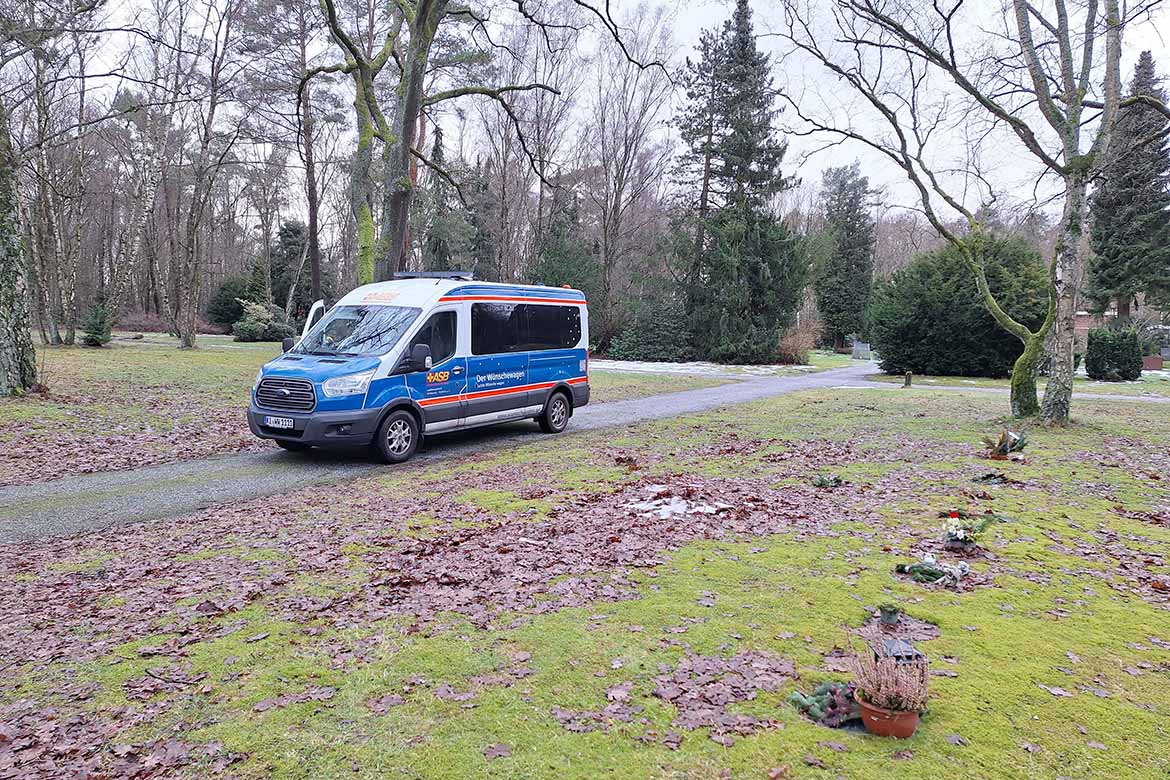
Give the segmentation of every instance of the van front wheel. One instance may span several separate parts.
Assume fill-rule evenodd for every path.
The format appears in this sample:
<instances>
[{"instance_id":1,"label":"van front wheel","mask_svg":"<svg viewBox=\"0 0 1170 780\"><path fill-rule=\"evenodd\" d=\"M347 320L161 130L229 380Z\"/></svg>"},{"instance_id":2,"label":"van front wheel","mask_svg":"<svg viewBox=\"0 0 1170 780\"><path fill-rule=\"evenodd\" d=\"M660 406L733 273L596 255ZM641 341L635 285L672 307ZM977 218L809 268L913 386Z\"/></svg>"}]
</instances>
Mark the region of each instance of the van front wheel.
<instances>
[{"instance_id":1,"label":"van front wheel","mask_svg":"<svg viewBox=\"0 0 1170 780\"><path fill-rule=\"evenodd\" d=\"M375 444L383 460L388 463L400 463L410 458L417 449L420 432L415 416L405 409L399 409L388 415L379 428Z\"/></svg>"},{"instance_id":2,"label":"van front wheel","mask_svg":"<svg viewBox=\"0 0 1170 780\"><path fill-rule=\"evenodd\" d=\"M559 433L564 431L567 426L571 410L570 402L564 392L558 392L553 394L547 403L543 412L538 419L541 429L546 433Z\"/></svg>"}]
</instances>

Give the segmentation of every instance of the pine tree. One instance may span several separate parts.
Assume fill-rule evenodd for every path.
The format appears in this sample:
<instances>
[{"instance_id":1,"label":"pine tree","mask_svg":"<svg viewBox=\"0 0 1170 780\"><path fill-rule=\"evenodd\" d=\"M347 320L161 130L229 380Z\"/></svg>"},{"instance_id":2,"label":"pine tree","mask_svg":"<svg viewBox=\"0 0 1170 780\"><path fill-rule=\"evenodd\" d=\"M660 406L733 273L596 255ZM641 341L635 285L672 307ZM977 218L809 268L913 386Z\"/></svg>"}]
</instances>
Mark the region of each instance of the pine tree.
<instances>
[{"instance_id":1,"label":"pine tree","mask_svg":"<svg viewBox=\"0 0 1170 780\"><path fill-rule=\"evenodd\" d=\"M696 62L688 59L680 80L686 99L675 121L683 146L674 171L674 177L687 200L686 205L693 215L694 244L693 253L696 261L704 246L705 224L713 207L712 180L716 151L722 143L726 130L726 123L720 107L724 86L722 75L726 70L726 48L723 36L711 29L701 32L698 48L700 57ZM692 262L691 277L698 273L698 267Z\"/></svg>"},{"instance_id":2,"label":"pine tree","mask_svg":"<svg viewBox=\"0 0 1170 780\"><path fill-rule=\"evenodd\" d=\"M468 255L473 239L474 231L451 183L433 171L425 200L430 206L429 223L421 251L423 269L433 271L466 270L470 267ZM446 169L446 158L441 127L437 126L430 158L437 168Z\"/></svg>"},{"instance_id":3,"label":"pine tree","mask_svg":"<svg viewBox=\"0 0 1170 780\"><path fill-rule=\"evenodd\" d=\"M289 309L288 314L291 318L304 317L315 300L312 289L309 238L306 224L298 220L284 220L279 227L270 252L272 260L272 292L275 306ZM328 300L335 296L337 287L335 277L329 268L321 267L319 279L321 297ZM293 294L290 302L289 297L290 289Z\"/></svg>"},{"instance_id":4,"label":"pine tree","mask_svg":"<svg viewBox=\"0 0 1170 780\"><path fill-rule=\"evenodd\" d=\"M249 299L255 301L269 304L273 303L272 270L268 255L262 251L254 258L249 280Z\"/></svg>"},{"instance_id":5,"label":"pine tree","mask_svg":"<svg viewBox=\"0 0 1170 780\"><path fill-rule=\"evenodd\" d=\"M867 177L861 176L859 164L830 168L824 174L823 208L826 222L825 229L831 235L834 249L815 274L815 289L818 310L835 349L842 349L846 336L862 333L872 284L875 225L869 209L872 196Z\"/></svg>"},{"instance_id":6,"label":"pine tree","mask_svg":"<svg viewBox=\"0 0 1170 780\"><path fill-rule=\"evenodd\" d=\"M1152 300L1170 303L1170 153L1164 133L1168 119L1154 108L1140 102L1122 108L1109 149L1110 160L1104 181L1095 192L1092 201L1092 247L1095 255L1090 263L1088 293L1099 309L1104 309L1111 300L1116 302L1119 320L1129 319L1133 298L1139 293L1146 293ZM1151 53L1147 50L1139 56L1129 96L1148 96L1164 102L1167 94L1160 88Z\"/></svg>"},{"instance_id":7,"label":"pine tree","mask_svg":"<svg viewBox=\"0 0 1170 780\"><path fill-rule=\"evenodd\" d=\"M768 56L757 49L749 0L738 0L732 19L725 23L723 33L723 68L720 74L722 85L719 110L726 125L726 132L717 142L715 155L719 162L714 171L714 179L729 205L758 209L764 207L769 197L787 187L789 183L778 172L787 144L776 139L772 125L776 111Z\"/></svg>"},{"instance_id":8,"label":"pine tree","mask_svg":"<svg viewBox=\"0 0 1170 780\"><path fill-rule=\"evenodd\" d=\"M105 296L99 293L81 324L82 336L82 341L86 346L101 347L108 343L112 338L113 313L106 300Z\"/></svg>"},{"instance_id":9,"label":"pine tree","mask_svg":"<svg viewBox=\"0 0 1170 780\"><path fill-rule=\"evenodd\" d=\"M584 291L587 300L599 298L601 289L601 268L598 259L591 250L591 243L582 235L577 199L575 195L558 191L554 196L553 211L548 232L542 243L538 260L529 271L528 275L533 283L552 286L566 285Z\"/></svg>"},{"instance_id":10,"label":"pine tree","mask_svg":"<svg viewBox=\"0 0 1170 780\"><path fill-rule=\"evenodd\" d=\"M496 240L492 230L493 221L498 210L499 206L488 184L488 173L477 163L469 185L463 187L469 201L466 208L466 220L470 228L469 259L475 278L490 281L501 281L496 258Z\"/></svg>"},{"instance_id":11,"label":"pine tree","mask_svg":"<svg viewBox=\"0 0 1170 780\"><path fill-rule=\"evenodd\" d=\"M706 33L701 42L702 59L688 65L686 80L688 101L679 121L679 132L687 147L681 170L697 171L699 192L686 221L692 223L695 239L685 258L686 296L696 356L708 359L747 362L774 360L780 335L798 304L806 265L795 238L768 209L772 197L790 184L779 171L786 145L776 137L772 124L776 114L768 57L757 49L748 0L738 0L732 17L718 34Z\"/></svg>"},{"instance_id":12,"label":"pine tree","mask_svg":"<svg viewBox=\"0 0 1170 780\"><path fill-rule=\"evenodd\" d=\"M714 216L709 225L712 246L706 254L703 283L697 291L695 307L692 313L692 331L696 354L704 359L734 363L766 363L775 360L781 336L799 304L804 285L806 264L797 239L778 219L761 210L724 208Z\"/></svg>"},{"instance_id":13,"label":"pine tree","mask_svg":"<svg viewBox=\"0 0 1170 780\"><path fill-rule=\"evenodd\" d=\"M451 264L451 251L446 228L446 223L451 213L447 182L441 177L435 174L430 196L433 207L431 225L422 249L423 269L434 271L442 271L453 270ZM437 125L434 132L435 138L431 154L431 160L438 168L443 168L445 164L442 127Z\"/></svg>"}]
</instances>

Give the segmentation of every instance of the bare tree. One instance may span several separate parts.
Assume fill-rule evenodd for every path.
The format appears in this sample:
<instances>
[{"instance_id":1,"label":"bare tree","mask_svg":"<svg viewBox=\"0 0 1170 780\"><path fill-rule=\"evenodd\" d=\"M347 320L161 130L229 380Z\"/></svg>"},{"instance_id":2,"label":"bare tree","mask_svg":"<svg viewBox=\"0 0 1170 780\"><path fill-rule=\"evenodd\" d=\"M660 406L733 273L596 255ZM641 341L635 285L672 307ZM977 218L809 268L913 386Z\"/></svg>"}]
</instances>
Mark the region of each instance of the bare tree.
<instances>
[{"instance_id":1,"label":"bare tree","mask_svg":"<svg viewBox=\"0 0 1170 780\"><path fill-rule=\"evenodd\" d=\"M588 108L589 121L583 139L586 165L594 175L585 178L584 191L597 220L602 300L598 302L599 324L612 328L616 321L613 310L619 291L618 268L632 254L647 254L652 249L646 228L656 223L659 212L654 206L659 200L670 164L670 149L663 135L673 86L663 69L630 68L626 53L645 60L668 60L672 44L672 32L661 10L653 11L641 4L623 23L625 51L612 41L603 46L596 80ZM605 341L614 334L599 328L598 338Z\"/></svg>"},{"instance_id":2,"label":"bare tree","mask_svg":"<svg viewBox=\"0 0 1170 780\"><path fill-rule=\"evenodd\" d=\"M36 385L36 372L26 285L27 258L23 246L19 212L18 169L26 156L13 145L9 123L9 111L4 95L0 92L0 396L21 392ZM0 71L31 56L34 60L43 61L49 45L72 30L79 30L101 0L84 0L57 5L27 0L3 0L0 4Z\"/></svg>"},{"instance_id":3,"label":"bare tree","mask_svg":"<svg viewBox=\"0 0 1170 780\"><path fill-rule=\"evenodd\" d=\"M199 239L213 187L241 131L238 120L221 127L220 113L232 99L233 81L244 67L233 48L236 21L240 10L239 0L205 0L193 42L204 49L204 70L198 74L198 83L205 91L204 99L191 104L192 122L196 143L187 156L186 166L189 171L190 192L183 218L182 247L177 259L175 279L177 299L174 309L173 322L182 348L195 347L204 277L203 271L206 254Z\"/></svg>"},{"instance_id":4,"label":"bare tree","mask_svg":"<svg viewBox=\"0 0 1170 780\"><path fill-rule=\"evenodd\" d=\"M432 49L441 31L456 25L470 26L469 42L488 52L496 48L492 32L501 22L491 16L511 15L509 21L536 29L541 35L574 27L556 14L557 4L519 0L483 3L476 6L457 5L448 0L401 0L393 5L382 29L386 30L380 48L366 48L341 19L335 0L321 0L329 31L345 56L344 62L309 70L308 77L323 72L345 72L353 78L355 89L355 113L359 133L351 200L359 237L359 268L369 267L377 255L377 278L386 278L408 258L409 211L415 183L410 174L413 158L433 167L419 146L419 123L424 111L459 98L475 96L496 101L517 125L520 121L511 102L517 95L538 90L555 93L557 89L543 82L487 84L475 79L426 92L425 86L432 67ZM580 0L572 3L619 43L629 62L645 65L630 54L622 43L619 27L610 14L609 5ZM375 138L382 145L383 189L380 239L375 235L370 172ZM388 92L395 97L392 111L384 110L378 84L390 73ZM527 139L522 132L517 136L528 158L535 159Z\"/></svg>"},{"instance_id":5,"label":"bare tree","mask_svg":"<svg viewBox=\"0 0 1170 780\"><path fill-rule=\"evenodd\" d=\"M866 105L885 133L866 127L851 114L843 120L824 117L791 91L788 98L809 131L864 143L897 164L916 188L925 215L937 231L960 250L973 273L984 303L1000 325L1023 341L1024 349L1013 370L1011 406L1014 416L1041 414L1045 420L1059 424L1068 421L1073 377L1073 336L1079 281L1083 273L1087 227L1086 194L1108 148L1120 100L1119 65L1123 30L1130 20L1149 9L1151 1L1123 13L1118 0L1090 0L1077 6L1064 0L1009 0L997 30L990 30L978 7L961 0L923 6L903 0L834 0L827 19L799 0L785 0L782 36L796 53L820 65ZM1044 323L1034 332L1005 312L989 289L982 264L988 231L971 200L978 195L993 201L993 188L978 159L984 146L1014 139L1058 185L1062 212L1059 234L1051 260L1050 306ZM1035 374L1051 332L1050 376L1042 408L1037 401ZM953 166L939 160L939 146L962 144L964 156ZM957 232L948 220L952 213L960 216L965 229Z\"/></svg>"}]
</instances>

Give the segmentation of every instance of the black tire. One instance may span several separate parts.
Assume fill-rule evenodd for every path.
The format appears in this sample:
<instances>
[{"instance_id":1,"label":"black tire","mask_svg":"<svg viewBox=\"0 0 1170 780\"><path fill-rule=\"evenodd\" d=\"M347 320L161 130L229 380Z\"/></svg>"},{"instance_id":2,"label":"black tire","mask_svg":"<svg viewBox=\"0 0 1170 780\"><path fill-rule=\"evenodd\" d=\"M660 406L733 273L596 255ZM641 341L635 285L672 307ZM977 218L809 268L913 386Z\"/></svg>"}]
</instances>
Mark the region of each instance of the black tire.
<instances>
[{"instance_id":1,"label":"black tire","mask_svg":"<svg viewBox=\"0 0 1170 780\"><path fill-rule=\"evenodd\" d=\"M281 448L287 451L294 452L303 452L311 449L310 445L300 442L279 439L275 439L276 444Z\"/></svg>"},{"instance_id":2,"label":"black tire","mask_svg":"<svg viewBox=\"0 0 1170 780\"><path fill-rule=\"evenodd\" d=\"M418 421L412 413L404 409L399 409L389 414L379 427L374 444L383 460L388 463L400 463L409 459L416 451L419 443L420 433Z\"/></svg>"},{"instance_id":3,"label":"black tire","mask_svg":"<svg viewBox=\"0 0 1170 780\"><path fill-rule=\"evenodd\" d=\"M572 410L572 403L566 393L559 391L552 394L546 403L543 411L539 417L538 421L543 432L555 434L563 432L567 426Z\"/></svg>"}]
</instances>

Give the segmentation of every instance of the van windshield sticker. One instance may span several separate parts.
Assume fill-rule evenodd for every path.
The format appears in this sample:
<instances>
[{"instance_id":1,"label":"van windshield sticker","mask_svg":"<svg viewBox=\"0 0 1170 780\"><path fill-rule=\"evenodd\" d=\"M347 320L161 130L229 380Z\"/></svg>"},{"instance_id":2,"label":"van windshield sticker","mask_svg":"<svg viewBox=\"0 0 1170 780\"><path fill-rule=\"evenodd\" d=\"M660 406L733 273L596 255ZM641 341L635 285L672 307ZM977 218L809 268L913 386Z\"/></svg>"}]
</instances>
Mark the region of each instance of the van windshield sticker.
<instances>
[{"instance_id":1,"label":"van windshield sticker","mask_svg":"<svg viewBox=\"0 0 1170 780\"><path fill-rule=\"evenodd\" d=\"M386 291L373 291L364 295L361 301L363 303L390 303L397 299L400 295L400 291L388 290Z\"/></svg>"}]
</instances>

